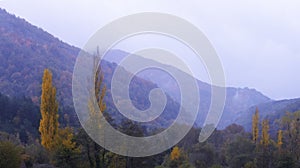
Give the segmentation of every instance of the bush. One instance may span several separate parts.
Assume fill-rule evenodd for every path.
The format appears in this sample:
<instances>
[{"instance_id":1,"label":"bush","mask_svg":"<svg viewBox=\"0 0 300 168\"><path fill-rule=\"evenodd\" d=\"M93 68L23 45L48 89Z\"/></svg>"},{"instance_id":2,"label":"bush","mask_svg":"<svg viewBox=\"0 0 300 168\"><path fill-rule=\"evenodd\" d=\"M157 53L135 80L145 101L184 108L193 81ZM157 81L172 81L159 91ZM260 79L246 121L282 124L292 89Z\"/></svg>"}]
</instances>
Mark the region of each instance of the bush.
<instances>
[{"instance_id":1,"label":"bush","mask_svg":"<svg viewBox=\"0 0 300 168\"><path fill-rule=\"evenodd\" d=\"M0 144L0 168L15 168L20 167L21 163L21 149L12 143L8 141L1 141Z\"/></svg>"}]
</instances>

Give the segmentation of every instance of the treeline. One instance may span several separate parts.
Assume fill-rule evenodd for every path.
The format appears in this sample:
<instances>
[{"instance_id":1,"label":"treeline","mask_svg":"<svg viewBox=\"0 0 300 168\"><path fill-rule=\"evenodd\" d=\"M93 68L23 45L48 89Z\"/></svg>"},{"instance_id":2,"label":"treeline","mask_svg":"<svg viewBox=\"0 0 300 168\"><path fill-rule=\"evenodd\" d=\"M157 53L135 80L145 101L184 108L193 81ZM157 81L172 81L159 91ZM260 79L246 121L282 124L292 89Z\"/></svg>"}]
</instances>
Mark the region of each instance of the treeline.
<instances>
[{"instance_id":1,"label":"treeline","mask_svg":"<svg viewBox=\"0 0 300 168\"><path fill-rule=\"evenodd\" d=\"M243 127L235 124L229 126L223 130L215 130L208 140L203 143L198 143L198 138L201 128L192 128L182 141L178 143L175 147L158 155L142 158L136 158L121 156L108 151L101 147L90 138L83 129L72 125L69 120L68 113L59 112L59 103L56 98L56 89L52 82L52 75L50 70L45 69L43 78L40 110L30 99L24 98L10 98L0 94L0 124L2 132L0 132L0 168L33 167L40 168L44 167L81 168L134 168L138 167L161 168L224 168L258 168L262 167L271 168L299 167L300 151L300 111L292 113L286 113L286 115L276 121L279 129L277 135L271 135L269 122L265 119L260 119L258 109L254 112L252 120L252 133L246 132ZM94 109L92 104L89 104L89 117L88 124L98 124L99 118L104 116L118 130L129 135L140 136L147 136L143 128L137 124L128 120L113 122L113 118L108 113L105 101L106 87L103 83L103 76L99 70L96 70L95 91L97 104L100 108L103 115L99 115Z\"/></svg>"},{"instance_id":2,"label":"treeline","mask_svg":"<svg viewBox=\"0 0 300 168\"><path fill-rule=\"evenodd\" d=\"M295 168L299 167L299 145L297 145L299 139L299 135L295 129L297 119L296 116L299 116L300 112L297 112L288 114L278 121L288 124L281 130L276 138L263 141L262 128L261 122L259 122L259 133L256 143L253 139L252 133L245 132L243 127L235 124L229 126L223 130L216 130L206 142L200 144L197 140L201 129L193 128L181 142L173 148L159 155L143 158L133 158L117 155L105 150L94 142L86 133L83 129L76 130L68 128L61 129L66 131L61 134L69 135L69 139L62 135L61 138L65 138L63 145L55 147L55 151L49 152L40 144L40 140L35 141L31 141L27 144L20 142L19 137L15 135L2 133L0 135L1 142L0 145L0 152L10 155L0 159L0 166L8 168L10 164L16 163L26 165L26 167L41 167L45 166L68 167L98 167L120 168L133 167L147 167L166 168L171 167L175 168L180 167L187 167L204 168L208 167L215 168L242 168L258 168L262 167L283 168ZM126 123L128 127L123 127L123 131L129 133L134 131L142 133L137 127L130 126L130 123ZM15 164L10 167L16 167Z\"/></svg>"}]
</instances>

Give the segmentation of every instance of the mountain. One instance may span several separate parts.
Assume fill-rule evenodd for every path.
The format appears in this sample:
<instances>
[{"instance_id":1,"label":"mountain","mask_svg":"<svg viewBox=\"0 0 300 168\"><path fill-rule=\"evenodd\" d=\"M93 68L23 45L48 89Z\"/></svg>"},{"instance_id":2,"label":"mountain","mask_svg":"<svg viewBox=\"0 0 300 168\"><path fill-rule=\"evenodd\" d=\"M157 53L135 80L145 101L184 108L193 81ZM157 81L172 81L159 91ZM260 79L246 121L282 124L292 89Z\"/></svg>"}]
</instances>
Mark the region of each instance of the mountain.
<instances>
[{"instance_id":1,"label":"mountain","mask_svg":"<svg viewBox=\"0 0 300 168\"><path fill-rule=\"evenodd\" d=\"M251 106L272 101L271 99L259 92L254 89L244 88L239 88L228 87L226 90L226 100L223 114L219 123L218 128L222 129L229 125L233 123L237 117L240 111L246 110ZM176 80L169 74L162 70L155 68L148 68L143 71L138 73L137 76L141 78L156 84L172 97L175 101L180 102L181 98L180 89ZM210 84L203 82L199 80L196 80L199 89L200 101L199 114L196 121L197 126L202 126L209 110L211 102L211 93L212 87ZM151 65L157 67L161 67L164 69L169 71L183 79L188 80L195 79L186 73L169 65L164 64L145 58L135 55L130 55L136 64L137 63L147 65ZM120 50L110 50L104 57L104 59L112 63L120 65L121 61L130 54ZM183 107L188 111L189 111L189 107ZM130 68L125 70L130 71Z\"/></svg>"},{"instance_id":2,"label":"mountain","mask_svg":"<svg viewBox=\"0 0 300 168\"><path fill-rule=\"evenodd\" d=\"M72 108L73 106L71 89L72 85L72 74L77 55L80 49L65 43L43 30L37 27L32 25L24 20L8 13L4 10L0 8L0 92L9 96L17 96L24 95L30 97L37 105L39 102L39 97L41 93L41 81L44 69L48 68L53 72L54 84L57 88L58 99L60 106L65 107L65 112L77 118ZM167 94L167 105L162 117L157 120L164 122L164 126L168 126L175 117L179 109L180 95L179 89L175 81L166 74L151 69L150 71L136 75L131 83L130 91L133 104L140 109L147 109L150 104L148 96L151 89L159 87L163 89ZM253 89L243 88L226 88L227 93L225 109L220 123L218 127L223 128L233 122L240 113L255 105L272 101L268 97ZM106 56L109 60L103 60L101 64L105 79L105 82L108 87L108 91L106 99L109 111L118 118L122 118L122 116L117 110L112 101L110 90L110 83L112 75L118 65L116 62L126 56L126 52L118 50L111 50ZM203 122L210 105L211 91L210 85L198 80L199 92L201 97L199 114L196 125L201 126ZM184 76L190 78L187 74L173 67L168 67ZM139 57L139 62L149 61ZM124 68L123 71L128 71Z\"/></svg>"},{"instance_id":3,"label":"mountain","mask_svg":"<svg viewBox=\"0 0 300 168\"><path fill-rule=\"evenodd\" d=\"M77 118L73 108L72 89L72 75L75 62L80 49L65 43L39 28L30 24L24 20L8 13L4 10L0 8L0 92L11 97L18 96L16 97L24 96L29 97L37 104L39 104L39 98L41 94L41 87L43 71L47 67L53 72L53 82L57 89L57 96L59 103L59 110L61 115L67 114L71 116L71 121L76 122ZM146 96L150 91L157 86L151 82L135 77L130 88L132 93L132 103L140 109L145 109L151 104ZM107 91L106 102L110 113L114 116L115 120L119 121L124 118L117 110L113 103L110 91L110 82L113 73L117 65L102 60L101 64L105 79L104 81L108 87ZM176 115L180 105L168 97L167 105L162 116L153 122L158 123L159 120L164 120L162 126L168 126ZM148 123L148 125L153 125L153 123ZM147 126L147 124L141 126Z\"/></svg>"}]
</instances>

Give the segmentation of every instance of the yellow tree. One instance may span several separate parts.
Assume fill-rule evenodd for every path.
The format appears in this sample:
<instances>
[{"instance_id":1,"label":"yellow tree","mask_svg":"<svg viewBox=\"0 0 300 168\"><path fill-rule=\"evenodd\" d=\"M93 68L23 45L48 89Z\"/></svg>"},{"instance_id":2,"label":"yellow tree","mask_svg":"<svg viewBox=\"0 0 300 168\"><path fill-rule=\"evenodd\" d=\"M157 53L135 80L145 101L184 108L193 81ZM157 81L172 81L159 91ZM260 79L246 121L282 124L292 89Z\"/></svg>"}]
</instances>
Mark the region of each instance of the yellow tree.
<instances>
[{"instance_id":1,"label":"yellow tree","mask_svg":"<svg viewBox=\"0 0 300 168\"><path fill-rule=\"evenodd\" d=\"M92 98L89 99L88 103L89 115L89 119L87 123L88 128L89 127L93 127L90 129L96 129L96 130L100 129L101 125L101 123L99 122L104 115L104 113L106 109L106 105L104 101L104 99L106 92L106 86L103 81L105 79L100 66L97 70L97 65L98 61L99 61L97 56L95 56L94 59L94 65L93 74L95 78L93 81L95 85L95 93L91 93L90 95L93 96L95 95L97 103L96 105L99 107L100 111L100 114L96 109Z\"/></svg>"},{"instance_id":2,"label":"yellow tree","mask_svg":"<svg viewBox=\"0 0 300 168\"><path fill-rule=\"evenodd\" d=\"M52 155L51 162L62 167L70 167L68 166L74 167L74 165L72 157L79 154L80 150L76 145L76 144L73 140L74 137L72 129L68 127L66 128L59 128L58 116L58 103L56 99L56 88L52 84L52 74L49 69L45 69L44 72L42 86L42 90L40 111L42 117L40 121L39 131L41 134L41 142L42 146L46 148Z\"/></svg>"},{"instance_id":3,"label":"yellow tree","mask_svg":"<svg viewBox=\"0 0 300 168\"><path fill-rule=\"evenodd\" d=\"M96 100L95 105L92 96L89 100L88 103L89 115L89 119L86 124L87 128L94 132L95 133L100 133L98 132L105 129L101 129L102 125L101 120L104 116L105 115L106 105L104 101L104 99L106 92L106 86L104 83L104 76L102 72L101 67L98 68L99 58L99 56L94 56L94 64L92 77L94 77L92 81L95 85L94 92L89 95L94 96L95 94ZM101 162L100 156L102 156L102 163L102 167L105 167L104 163L106 150L103 148L102 150L101 148L97 143L93 143L94 148L95 168L100 168L101 166L100 164ZM96 110L95 106L99 106L100 112ZM93 167L94 163L90 161L90 166ZM93 88L89 90L93 91Z\"/></svg>"},{"instance_id":4,"label":"yellow tree","mask_svg":"<svg viewBox=\"0 0 300 168\"><path fill-rule=\"evenodd\" d=\"M58 120L58 103L56 99L56 89L52 84L52 74L49 69L45 69L44 72L42 86L41 104L40 108L41 116L42 117L40 121L39 131L41 134L41 143L48 151L54 150L55 146L55 140L58 133L58 129L59 125Z\"/></svg>"},{"instance_id":5,"label":"yellow tree","mask_svg":"<svg viewBox=\"0 0 300 168\"><path fill-rule=\"evenodd\" d=\"M171 160L174 160L179 159L180 155L180 150L178 146L175 146L172 151L170 157Z\"/></svg>"},{"instance_id":6,"label":"yellow tree","mask_svg":"<svg viewBox=\"0 0 300 168\"><path fill-rule=\"evenodd\" d=\"M278 132L277 145L280 152L281 148L281 147L283 143L282 139L283 137L283 132L284 131L280 130Z\"/></svg>"},{"instance_id":7,"label":"yellow tree","mask_svg":"<svg viewBox=\"0 0 300 168\"><path fill-rule=\"evenodd\" d=\"M270 142L269 133L269 121L266 119L264 119L262 123L262 135L261 144L266 147L268 146Z\"/></svg>"},{"instance_id":8,"label":"yellow tree","mask_svg":"<svg viewBox=\"0 0 300 168\"><path fill-rule=\"evenodd\" d=\"M104 99L106 92L106 86L103 81L104 80L104 76L101 70L101 66L100 68L96 70L95 83L95 94L100 111L101 114L102 112L102 117L104 117L104 113L106 109L106 105L104 101ZM100 151L100 148L98 144L95 144L95 148L94 148L96 152L95 151L96 163L96 168L100 168L100 162L99 155L98 151ZM102 167L105 167L105 162L104 162L106 151L103 147L102 156Z\"/></svg>"},{"instance_id":9,"label":"yellow tree","mask_svg":"<svg viewBox=\"0 0 300 168\"><path fill-rule=\"evenodd\" d=\"M257 143L259 134L259 112L257 107L254 116L253 114L252 121L252 134L253 140L256 144Z\"/></svg>"},{"instance_id":10,"label":"yellow tree","mask_svg":"<svg viewBox=\"0 0 300 168\"><path fill-rule=\"evenodd\" d=\"M179 167L195 167L189 164L189 162L188 157L186 152L185 154L185 151L177 146L175 146L172 150L171 154L170 152L170 157L167 158L162 165L162 167L173 167L171 168L176 167L176 168Z\"/></svg>"}]
</instances>

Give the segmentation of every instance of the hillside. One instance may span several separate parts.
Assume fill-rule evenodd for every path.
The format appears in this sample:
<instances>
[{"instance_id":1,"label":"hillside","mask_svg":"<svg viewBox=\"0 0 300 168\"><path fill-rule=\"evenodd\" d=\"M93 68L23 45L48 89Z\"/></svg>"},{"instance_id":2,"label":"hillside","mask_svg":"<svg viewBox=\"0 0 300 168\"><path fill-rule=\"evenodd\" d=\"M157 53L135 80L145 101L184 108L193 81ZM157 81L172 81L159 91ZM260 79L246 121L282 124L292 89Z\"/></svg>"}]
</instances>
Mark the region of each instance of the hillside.
<instances>
[{"instance_id":1,"label":"hillside","mask_svg":"<svg viewBox=\"0 0 300 168\"><path fill-rule=\"evenodd\" d=\"M71 91L72 79L72 73L76 57L80 49L69 45L65 43L39 28L30 24L23 19L18 18L1 9L0 12L0 31L1 35L0 44L0 92L10 96L17 96L24 95L32 98L33 101L38 104L40 93L40 88L43 69L48 68L53 72L54 83L58 91L58 100L62 106L69 106L69 111L75 119L76 117L72 110L72 95ZM150 71L147 73L138 75L132 83L131 89L133 97L133 104L140 108L145 109L150 105L147 96L151 88L160 87L169 95L169 102L172 107L167 105L165 118L174 118L178 108L179 96L177 83L165 74ZM268 97L253 89L243 88L227 88L227 93L225 109L220 123L218 127L223 128L232 123L240 111L245 110L254 105L264 103L270 101ZM108 61L102 61L106 85L110 86L110 80L117 65L116 62L125 56L127 52L116 50L112 50L105 56L109 58ZM201 98L199 114L196 125L201 126L207 113L210 103L211 88L208 84L198 81L199 91ZM111 111L117 115L115 107L112 102L110 92L108 89L107 103ZM185 73L180 71L173 67L171 67L186 77ZM139 61L145 61L141 57Z\"/></svg>"},{"instance_id":2,"label":"hillside","mask_svg":"<svg viewBox=\"0 0 300 168\"><path fill-rule=\"evenodd\" d=\"M23 95L30 96L37 104L40 93L40 87L43 71L46 68L50 68L54 76L54 82L58 89L59 101L64 103L71 104L71 81L73 68L77 54L80 50L65 43L39 28L30 24L23 19L21 19L9 14L4 10L0 9L0 88L0 92L10 96Z\"/></svg>"},{"instance_id":3,"label":"hillside","mask_svg":"<svg viewBox=\"0 0 300 168\"><path fill-rule=\"evenodd\" d=\"M41 86L43 71L45 68L49 68L53 74L54 84L57 88L57 95L60 107L60 114L62 115L67 114L71 116L71 121L75 122L77 117L73 109L72 94L71 88L72 86L72 74L77 55L80 50L63 42L39 28L30 24L23 19L18 18L13 15L8 14L6 11L1 9L0 12L0 71L0 92L11 97L16 96L18 97L23 96L29 97L38 105L41 92ZM151 82L135 77L132 83L131 90L133 94L132 100L134 105L141 109L144 109L148 107L150 102L147 97L149 91L157 86ZM105 82L108 88L107 92L106 101L109 111L116 121L120 121L124 118L121 114L117 112L116 108L112 102L110 91L110 82L113 73L117 65L102 60L101 65L105 78ZM164 119L163 125L167 126L176 115L179 105L169 97L167 105L163 116L157 119L159 120Z\"/></svg>"}]
</instances>

